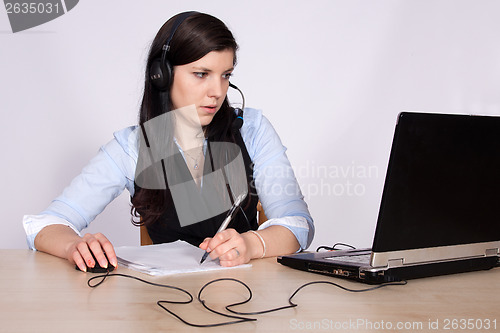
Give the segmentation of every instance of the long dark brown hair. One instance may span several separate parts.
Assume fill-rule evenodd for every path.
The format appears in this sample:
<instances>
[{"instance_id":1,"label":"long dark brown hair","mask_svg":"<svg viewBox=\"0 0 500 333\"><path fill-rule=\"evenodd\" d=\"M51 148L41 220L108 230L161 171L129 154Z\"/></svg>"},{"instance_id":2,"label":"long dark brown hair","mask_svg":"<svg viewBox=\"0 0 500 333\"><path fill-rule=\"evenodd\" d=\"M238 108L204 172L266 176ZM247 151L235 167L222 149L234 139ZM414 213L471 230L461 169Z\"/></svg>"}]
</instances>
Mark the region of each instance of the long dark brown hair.
<instances>
[{"instance_id":1,"label":"long dark brown hair","mask_svg":"<svg viewBox=\"0 0 500 333\"><path fill-rule=\"evenodd\" d=\"M172 38L167 58L172 66L184 65L199 60L211 51L219 51L232 50L234 54L233 66L236 64L236 53L238 46L231 32L223 22L211 15L200 13L194 13L188 17L180 24ZM171 34L174 23L180 14L169 19L160 29L152 43L146 65L145 82L144 92L139 113L139 125L143 124L149 120L171 110L172 106L169 97L169 91L159 91L152 84L149 78L149 69L153 60L161 58L162 48ZM132 205L132 223L136 225L151 225L168 209L173 208L173 203L166 190L156 190L141 188L136 185L134 195L131 201ZM231 125L234 115L226 97L221 107L205 130L205 136L211 141L225 141L234 142L234 136L231 130Z\"/></svg>"}]
</instances>

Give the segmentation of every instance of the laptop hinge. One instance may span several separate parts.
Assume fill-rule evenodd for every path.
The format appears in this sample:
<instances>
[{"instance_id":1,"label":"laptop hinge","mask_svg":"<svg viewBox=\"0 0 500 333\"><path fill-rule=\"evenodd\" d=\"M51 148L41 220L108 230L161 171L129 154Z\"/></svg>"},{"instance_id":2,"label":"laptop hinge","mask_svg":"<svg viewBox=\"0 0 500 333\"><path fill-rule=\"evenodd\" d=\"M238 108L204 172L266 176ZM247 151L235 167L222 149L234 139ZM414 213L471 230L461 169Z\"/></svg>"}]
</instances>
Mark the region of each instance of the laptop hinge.
<instances>
[{"instance_id":1,"label":"laptop hinge","mask_svg":"<svg viewBox=\"0 0 500 333\"><path fill-rule=\"evenodd\" d=\"M389 259L388 262L388 268L400 267L403 266L403 258L398 258L400 259Z\"/></svg>"}]
</instances>

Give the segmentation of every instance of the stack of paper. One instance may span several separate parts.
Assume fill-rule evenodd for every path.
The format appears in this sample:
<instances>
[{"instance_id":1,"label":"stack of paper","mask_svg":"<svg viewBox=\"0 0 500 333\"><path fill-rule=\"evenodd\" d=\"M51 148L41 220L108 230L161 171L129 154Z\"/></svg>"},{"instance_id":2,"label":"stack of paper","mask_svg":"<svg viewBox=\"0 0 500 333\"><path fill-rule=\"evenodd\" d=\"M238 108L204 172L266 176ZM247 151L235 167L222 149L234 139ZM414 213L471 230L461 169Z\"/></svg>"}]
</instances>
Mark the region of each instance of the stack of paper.
<instances>
[{"instance_id":1,"label":"stack of paper","mask_svg":"<svg viewBox=\"0 0 500 333\"><path fill-rule=\"evenodd\" d=\"M234 267L221 267L218 260L213 261L208 258L204 263L200 265L200 261L204 253L204 251L183 241L177 241L172 243L144 246L124 246L115 248L119 264L134 270L148 274L157 276L183 273L220 270L234 268L251 267L251 264L242 265Z\"/></svg>"}]
</instances>

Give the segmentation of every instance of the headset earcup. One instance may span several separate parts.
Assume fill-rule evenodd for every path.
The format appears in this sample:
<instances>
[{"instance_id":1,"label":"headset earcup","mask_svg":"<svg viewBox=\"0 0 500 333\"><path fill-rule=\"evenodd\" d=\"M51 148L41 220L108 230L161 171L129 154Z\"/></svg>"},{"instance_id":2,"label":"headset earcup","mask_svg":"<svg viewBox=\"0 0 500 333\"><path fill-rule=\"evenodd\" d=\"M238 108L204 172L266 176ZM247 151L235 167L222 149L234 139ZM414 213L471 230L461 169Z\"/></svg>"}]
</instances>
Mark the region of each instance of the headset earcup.
<instances>
[{"instance_id":1,"label":"headset earcup","mask_svg":"<svg viewBox=\"0 0 500 333\"><path fill-rule=\"evenodd\" d=\"M152 61L149 72L149 76L151 80L152 85L157 89L161 91L165 91L170 87L170 83L172 74L172 68L168 62L166 64L162 64L160 58L159 58Z\"/></svg>"}]
</instances>

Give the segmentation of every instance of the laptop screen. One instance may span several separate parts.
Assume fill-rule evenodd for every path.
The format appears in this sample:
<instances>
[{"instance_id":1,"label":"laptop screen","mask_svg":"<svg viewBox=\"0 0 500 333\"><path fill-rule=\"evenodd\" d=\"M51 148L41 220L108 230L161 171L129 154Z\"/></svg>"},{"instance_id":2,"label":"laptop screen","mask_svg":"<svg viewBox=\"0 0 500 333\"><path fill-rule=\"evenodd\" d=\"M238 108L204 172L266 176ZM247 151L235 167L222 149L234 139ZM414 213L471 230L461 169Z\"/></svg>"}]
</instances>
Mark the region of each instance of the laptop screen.
<instances>
[{"instance_id":1,"label":"laptop screen","mask_svg":"<svg viewBox=\"0 0 500 333\"><path fill-rule=\"evenodd\" d=\"M382 252L493 241L500 240L500 117L412 113L402 112L399 117L392 146L373 246L373 251Z\"/></svg>"}]
</instances>

